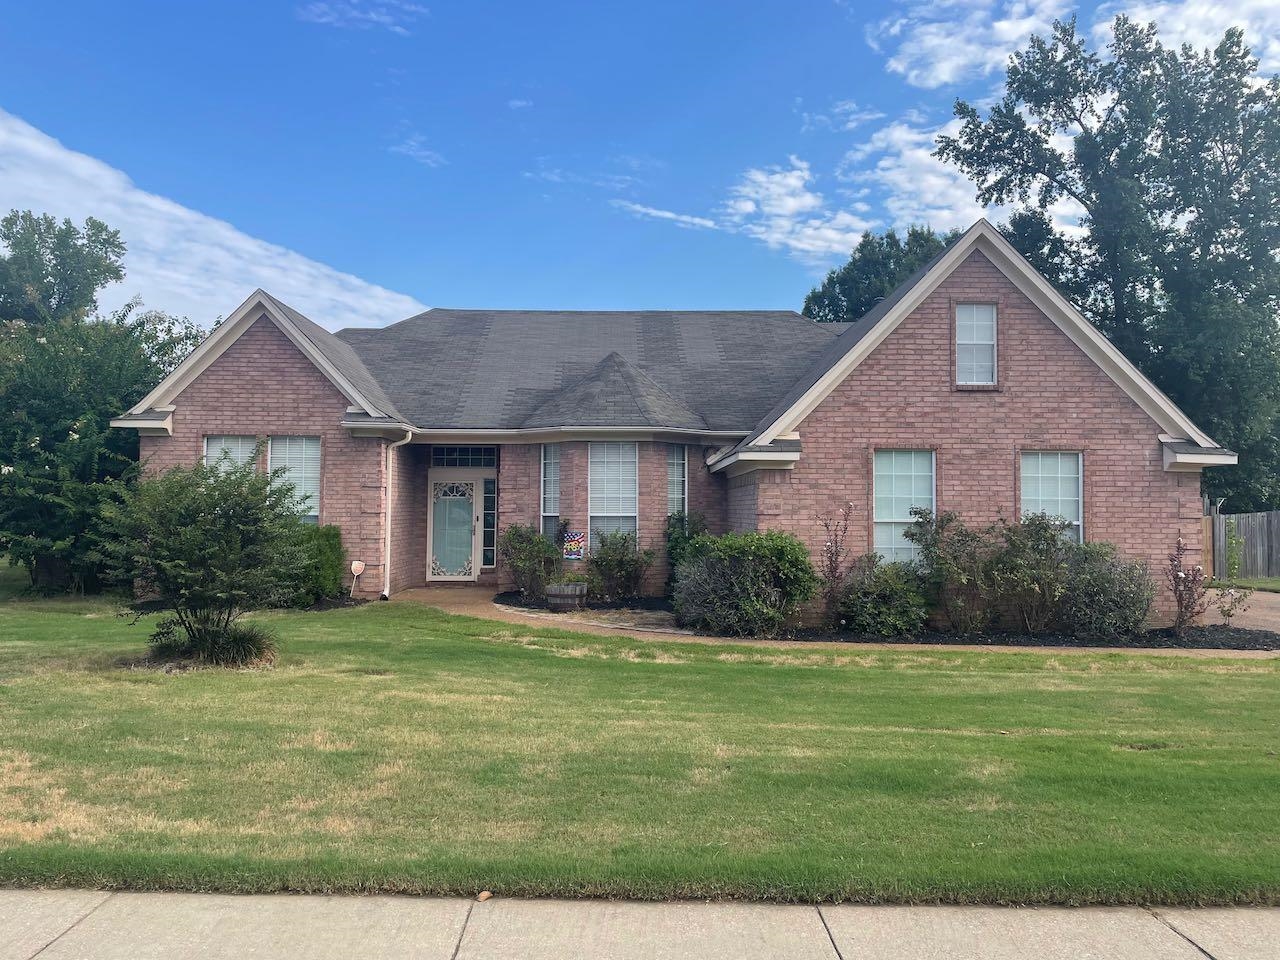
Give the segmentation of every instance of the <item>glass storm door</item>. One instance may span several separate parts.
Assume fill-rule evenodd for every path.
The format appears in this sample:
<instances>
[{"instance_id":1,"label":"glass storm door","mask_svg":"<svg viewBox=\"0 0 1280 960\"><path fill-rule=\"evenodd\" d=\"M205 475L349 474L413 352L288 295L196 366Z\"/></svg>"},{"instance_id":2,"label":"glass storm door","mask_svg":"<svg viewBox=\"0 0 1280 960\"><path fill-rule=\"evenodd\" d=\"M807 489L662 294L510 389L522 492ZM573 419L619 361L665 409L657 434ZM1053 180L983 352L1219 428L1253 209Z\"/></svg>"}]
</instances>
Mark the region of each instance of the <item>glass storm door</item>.
<instances>
[{"instance_id":1,"label":"glass storm door","mask_svg":"<svg viewBox=\"0 0 1280 960\"><path fill-rule=\"evenodd\" d=\"M476 571L475 548L475 508L476 482L472 480L436 480L432 482L431 525L431 574L433 579L450 580L474 580Z\"/></svg>"}]
</instances>

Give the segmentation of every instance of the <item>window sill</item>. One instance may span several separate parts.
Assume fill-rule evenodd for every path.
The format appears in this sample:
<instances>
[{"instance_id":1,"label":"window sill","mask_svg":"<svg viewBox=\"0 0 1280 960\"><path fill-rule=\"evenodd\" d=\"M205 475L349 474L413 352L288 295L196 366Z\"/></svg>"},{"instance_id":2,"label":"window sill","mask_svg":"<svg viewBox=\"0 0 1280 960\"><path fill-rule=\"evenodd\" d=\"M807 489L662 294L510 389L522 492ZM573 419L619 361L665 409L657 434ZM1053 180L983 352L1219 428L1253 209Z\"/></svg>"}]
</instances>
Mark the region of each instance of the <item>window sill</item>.
<instances>
[{"instance_id":1,"label":"window sill","mask_svg":"<svg viewBox=\"0 0 1280 960\"><path fill-rule=\"evenodd\" d=\"M953 384L953 389L958 392L1000 392L1002 388L1000 384Z\"/></svg>"}]
</instances>

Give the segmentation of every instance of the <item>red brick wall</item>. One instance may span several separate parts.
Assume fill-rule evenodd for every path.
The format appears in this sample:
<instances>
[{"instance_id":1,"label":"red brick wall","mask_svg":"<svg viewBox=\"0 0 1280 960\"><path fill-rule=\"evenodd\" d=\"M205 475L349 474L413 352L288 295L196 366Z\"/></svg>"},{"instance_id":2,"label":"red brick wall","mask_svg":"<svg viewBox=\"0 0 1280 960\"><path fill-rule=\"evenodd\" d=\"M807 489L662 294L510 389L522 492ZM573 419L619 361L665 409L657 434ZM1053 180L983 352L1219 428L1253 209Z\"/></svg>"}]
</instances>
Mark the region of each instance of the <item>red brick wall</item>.
<instances>
[{"instance_id":1,"label":"red brick wall","mask_svg":"<svg viewBox=\"0 0 1280 960\"><path fill-rule=\"evenodd\" d=\"M391 587L392 593L408 588L425 585L428 553L427 532L429 445L409 443L392 450L392 570Z\"/></svg>"},{"instance_id":2,"label":"red brick wall","mask_svg":"<svg viewBox=\"0 0 1280 960\"><path fill-rule=\"evenodd\" d=\"M915 448L936 450L937 510L957 512L968 523L981 524L1018 515L1018 463L1021 450L1070 450L1083 452L1085 538L1115 543L1124 554L1146 561L1159 583L1160 567L1179 534L1198 556L1201 543L1199 474L1163 472L1157 425L980 253L974 253L814 410L799 427L804 451L794 470L759 472L755 499L759 529L783 529L800 536L816 554L823 537L816 518L852 501L855 511L852 548L857 554L870 550L872 542L872 458L875 448ZM957 391L952 384L952 306L955 301L998 302L998 391ZM735 489L730 496L731 526L749 524L748 492ZM1168 609L1163 590L1158 598L1161 612Z\"/></svg>"},{"instance_id":3,"label":"red brick wall","mask_svg":"<svg viewBox=\"0 0 1280 960\"><path fill-rule=\"evenodd\" d=\"M349 559L363 559L369 567L361 578L362 593L376 595L382 588L384 467L383 440L353 437L338 425L349 402L265 316L254 322L241 336L174 400L173 434L167 437L141 436L141 457L148 472L198 462L203 455L203 438L208 435L308 435L321 437L322 466L319 522L340 526Z\"/></svg>"}]
</instances>

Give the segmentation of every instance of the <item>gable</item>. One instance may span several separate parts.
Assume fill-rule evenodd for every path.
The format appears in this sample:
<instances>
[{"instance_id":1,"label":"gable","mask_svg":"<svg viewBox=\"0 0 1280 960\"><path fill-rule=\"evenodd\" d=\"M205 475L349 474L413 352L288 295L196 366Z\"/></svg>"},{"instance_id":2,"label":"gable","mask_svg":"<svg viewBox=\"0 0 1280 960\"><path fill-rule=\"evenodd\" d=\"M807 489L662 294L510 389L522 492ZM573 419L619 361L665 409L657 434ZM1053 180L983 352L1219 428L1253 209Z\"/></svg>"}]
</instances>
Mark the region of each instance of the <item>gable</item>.
<instances>
[{"instance_id":1,"label":"gable","mask_svg":"<svg viewBox=\"0 0 1280 960\"><path fill-rule=\"evenodd\" d=\"M975 252L979 253L1135 403L1170 438L1191 441L1203 448L1219 449L1211 440L1045 280L987 221L981 220L943 254L901 286L892 296L835 340L822 359L765 418L741 446L763 446L794 434L801 422L866 359Z\"/></svg>"}]
</instances>

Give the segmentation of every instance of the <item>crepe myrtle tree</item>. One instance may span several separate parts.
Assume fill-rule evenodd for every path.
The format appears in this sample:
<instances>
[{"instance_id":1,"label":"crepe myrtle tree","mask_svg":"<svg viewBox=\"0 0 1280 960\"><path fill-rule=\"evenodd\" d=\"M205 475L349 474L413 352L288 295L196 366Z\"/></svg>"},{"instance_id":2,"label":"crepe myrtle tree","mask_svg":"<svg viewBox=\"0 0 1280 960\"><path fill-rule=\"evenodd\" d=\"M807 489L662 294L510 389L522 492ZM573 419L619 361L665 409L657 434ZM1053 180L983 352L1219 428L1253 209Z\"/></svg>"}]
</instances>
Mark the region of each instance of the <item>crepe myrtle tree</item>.
<instances>
[{"instance_id":1,"label":"crepe myrtle tree","mask_svg":"<svg viewBox=\"0 0 1280 960\"><path fill-rule=\"evenodd\" d=\"M136 612L167 612L152 639L153 648L216 662L242 662L263 656L238 656L225 650L239 641L244 629L235 623L245 612L290 604L303 583L308 565L304 543L303 503L281 469L266 473L257 469L257 456L241 466L224 455L216 463L174 468L120 490L118 498L104 508L104 562L112 580L134 588ZM268 636L264 655L274 652Z\"/></svg>"}]
</instances>

